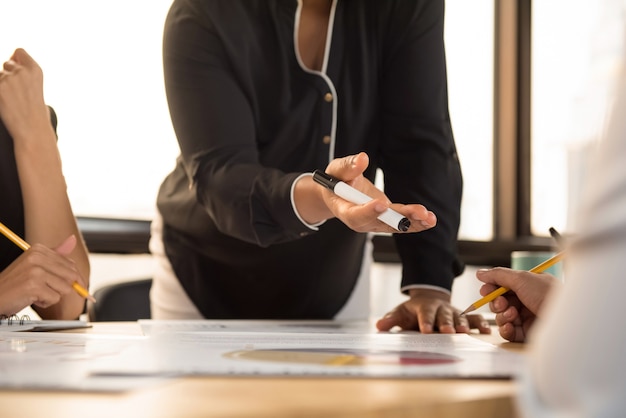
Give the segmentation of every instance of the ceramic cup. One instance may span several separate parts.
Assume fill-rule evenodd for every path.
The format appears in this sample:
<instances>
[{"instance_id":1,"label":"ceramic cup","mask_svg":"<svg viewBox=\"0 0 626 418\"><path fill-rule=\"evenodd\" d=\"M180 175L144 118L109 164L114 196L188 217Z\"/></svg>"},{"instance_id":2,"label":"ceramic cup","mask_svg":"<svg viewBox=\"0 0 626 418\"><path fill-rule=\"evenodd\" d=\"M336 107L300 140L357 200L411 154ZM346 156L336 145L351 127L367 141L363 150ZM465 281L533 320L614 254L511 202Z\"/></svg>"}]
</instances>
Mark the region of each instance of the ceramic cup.
<instances>
[{"instance_id":1,"label":"ceramic cup","mask_svg":"<svg viewBox=\"0 0 626 418\"><path fill-rule=\"evenodd\" d=\"M515 270L530 270L555 255L555 252L547 251L513 251L511 254L511 268ZM548 268L545 272L553 275L563 281L563 272L562 261L561 261Z\"/></svg>"}]
</instances>

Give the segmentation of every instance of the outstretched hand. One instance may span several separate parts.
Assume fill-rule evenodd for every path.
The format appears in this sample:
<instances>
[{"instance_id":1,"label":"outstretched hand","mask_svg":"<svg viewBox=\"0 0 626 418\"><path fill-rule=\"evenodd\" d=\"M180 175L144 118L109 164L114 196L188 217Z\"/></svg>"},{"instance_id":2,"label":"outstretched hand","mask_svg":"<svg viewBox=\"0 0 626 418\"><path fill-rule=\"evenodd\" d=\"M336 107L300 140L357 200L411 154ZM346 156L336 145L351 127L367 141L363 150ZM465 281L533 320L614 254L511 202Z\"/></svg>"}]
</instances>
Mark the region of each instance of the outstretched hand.
<instances>
[{"instance_id":1,"label":"outstretched hand","mask_svg":"<svg viewBox=\"0 0 626 418\"><path fill-rule=\"evenodd\" d=\"M480 315L460 315L461 311L453 307L450 303L450 296L445 292L432 289L410 289L410 299L401 304L378 321L376 325L379 331L388 331L395 327L405 330L417 330L426 334L435 332L446 333L469 333L471 329L478 329L481 334L490 334L491 330L487 321Z\"/></svg>"},{"instance_id":2,"label":"outstretched hand","mask_svg":"<svg viewBox=\"0 0 626 418\"><path fill-rule=\"evenodd\" d=\"M328 190L322 190L324 202L332 214L353 230L359 232L378 232L399 233L397 230L377 219L385 211L390 208L403 215L411 221L411 227L403 233L419 232L435 227L437 220L435 214L420 204L408 204L392 203L383 192L377 188L373 183L363 176L363 173L369 165L369 158L366 153L362 152L358 154L336 159L330 162L326 169L327 173L339 179L372 198L372 200L362 205L358 205L347 201Z\"/></svg>"}]
</instances>

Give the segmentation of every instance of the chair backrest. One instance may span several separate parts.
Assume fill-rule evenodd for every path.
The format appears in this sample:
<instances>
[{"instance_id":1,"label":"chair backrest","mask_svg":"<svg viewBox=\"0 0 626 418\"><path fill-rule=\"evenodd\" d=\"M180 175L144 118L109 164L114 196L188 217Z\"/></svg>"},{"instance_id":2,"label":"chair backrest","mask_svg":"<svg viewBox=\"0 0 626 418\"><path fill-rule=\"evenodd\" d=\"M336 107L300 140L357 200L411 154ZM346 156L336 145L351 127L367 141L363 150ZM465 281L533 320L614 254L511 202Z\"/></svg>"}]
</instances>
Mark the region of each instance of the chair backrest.
<instances>
[{"instance_id":1,"label":"chair backrest","mask_svg":"<svg viewBox=\"0 0 626 418\"><path fill-rule=\"evenodd\" d=\"M152 278L147 278L111 284L102 287L96 290L93 295L97 301L96 303L89 302L87 310L89 321L134 321L140 319L151 319L149 292L152 282Z\"/></svg>"}]
</instances>

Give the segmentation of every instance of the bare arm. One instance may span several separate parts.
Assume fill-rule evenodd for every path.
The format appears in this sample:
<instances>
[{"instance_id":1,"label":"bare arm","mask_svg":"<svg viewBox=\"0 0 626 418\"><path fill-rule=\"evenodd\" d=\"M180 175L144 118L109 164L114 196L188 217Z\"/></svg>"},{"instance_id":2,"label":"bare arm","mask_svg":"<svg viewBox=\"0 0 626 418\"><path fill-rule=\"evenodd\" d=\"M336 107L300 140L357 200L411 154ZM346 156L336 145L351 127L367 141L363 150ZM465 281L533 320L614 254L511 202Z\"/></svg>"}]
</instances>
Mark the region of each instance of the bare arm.
<instances>
[{"instance_id":1,"label":"bare arm","mask_svg":"<svg viewBox=\"0 0 626 418\"><path fill-rule=\"evenodd\" d=\"M68 197L54 130L50 122L50 115L43 96L43 74L41 68L24 50L18 49L9 61L4 64L4 69L0 83L0 115L14 141L15 155L23 198L25 222L25 238L31 245L42 244L49 248L55 248L61 245L69 236L74 235L77 240L76 244L65 256L72 261L80 277L77 281L86 288L88 287L89 269L88 253L81 236ZM49 307L33 306L43 318L76 318L83 312L84 299L73 291L62 296L59 302Z\"/></svg>"}]
</instances>

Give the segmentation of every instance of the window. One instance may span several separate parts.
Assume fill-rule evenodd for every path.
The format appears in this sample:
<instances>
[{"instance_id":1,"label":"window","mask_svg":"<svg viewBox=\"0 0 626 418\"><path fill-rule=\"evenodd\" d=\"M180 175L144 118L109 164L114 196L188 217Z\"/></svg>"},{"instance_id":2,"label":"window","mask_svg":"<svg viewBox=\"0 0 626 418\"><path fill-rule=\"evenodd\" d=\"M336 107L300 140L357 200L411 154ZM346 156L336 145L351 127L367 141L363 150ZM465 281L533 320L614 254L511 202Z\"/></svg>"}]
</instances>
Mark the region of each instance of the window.
<instances>
[{"instance_id":1,"label":"window","mask_svg":"<svg viewBox=\"0 0 626 418\"><path fill-rule=\"evenodd\" d=\"M551 226L565 230L576 230L573 215L584 180L584 174L590 151L596 139L601 135L612 96L612 86L622 54L623 24L621 1L597 2L585 0L555 0L532 2L532 80L531 227L533 234L545 235Z\"/></svg>"},{"instance_id":2,"label":"window","mask_svg":"<svg viewBox=\"0 0 626 418\"><path fill-rule=\"evenodd\" d=\"M173 168L178 149L166 104L162 73L161 46L163 23L172 0L118 0L96 1L68 0L23 0L2 3L0 14L1 59L5 61L16 47L23 47L39 62L45 73L45 100L57 110L59 143L70 199L77 215L121 218L148 219L153 215L158 186L167 173Z\"/></svg>"},{"instance_id":3,"label":"window","mask_svg":"<svg viewBox=\"0 0 626 418\"><path fill-rule=\"evenodd\" d=\"M494 37L494 7L493 0L447 0L446 5L445 37L448 73L449 105L453 129L464 178L464 189L459 237L466 240L490 240L493 236L493 167L491 163L493 155Z\"/></svg>"}]
</instances>

